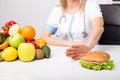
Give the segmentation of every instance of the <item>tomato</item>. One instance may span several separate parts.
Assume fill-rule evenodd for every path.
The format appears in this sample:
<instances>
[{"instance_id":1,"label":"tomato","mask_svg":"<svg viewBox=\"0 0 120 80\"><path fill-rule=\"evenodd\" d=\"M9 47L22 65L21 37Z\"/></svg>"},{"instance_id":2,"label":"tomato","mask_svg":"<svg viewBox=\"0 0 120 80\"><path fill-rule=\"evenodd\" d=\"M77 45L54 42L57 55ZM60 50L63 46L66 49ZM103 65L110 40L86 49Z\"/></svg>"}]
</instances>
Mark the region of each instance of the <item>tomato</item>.
<instances>
[{"instance_id":1,"label":"tomato","mask_svg":"<svg viewBox=\"0 0 120 80\"><path fill-rule=\"evenodd\" d=\"M5 26L11 26L15 24L18 24L14 21L9 21L5 23Z\"/></svg>"}]
</instances>

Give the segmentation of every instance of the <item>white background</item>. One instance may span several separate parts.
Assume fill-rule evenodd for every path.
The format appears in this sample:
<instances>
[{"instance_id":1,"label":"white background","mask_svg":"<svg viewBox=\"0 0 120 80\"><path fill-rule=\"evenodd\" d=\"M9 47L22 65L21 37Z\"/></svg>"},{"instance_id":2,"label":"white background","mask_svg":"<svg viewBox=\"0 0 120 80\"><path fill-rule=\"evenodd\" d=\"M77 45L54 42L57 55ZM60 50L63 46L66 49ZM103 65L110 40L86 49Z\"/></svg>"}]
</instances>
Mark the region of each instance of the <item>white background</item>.
<instances>
[{"instance_id":1,"label":"white background","mask_svg":"<svg viewBox=\"0 0 120 80\"><path fill-rule=\"evenodd\" d=\"M94 0L100 4L111 4L113 0Z\"/></svg>"},{"instance_id":2,"label":"white background","mask_svg":"<svg viewBox=\"0 0 120 80\"><path fill-rule=\"evenodd\" d=\"M33 25L31 26L35 27L37 33L36 37L40 37L40 34L43 29L46 19L47 21L47 17L48 17L50 12L55 5L58 5L58 0L0 0L0 27L4 26L5 22L10 20L14 20L19 23L21 27L25 26L26 25ZM98 3L103 4L112 3L112 0L96 0Z\"/></svg>"}]
</instances>

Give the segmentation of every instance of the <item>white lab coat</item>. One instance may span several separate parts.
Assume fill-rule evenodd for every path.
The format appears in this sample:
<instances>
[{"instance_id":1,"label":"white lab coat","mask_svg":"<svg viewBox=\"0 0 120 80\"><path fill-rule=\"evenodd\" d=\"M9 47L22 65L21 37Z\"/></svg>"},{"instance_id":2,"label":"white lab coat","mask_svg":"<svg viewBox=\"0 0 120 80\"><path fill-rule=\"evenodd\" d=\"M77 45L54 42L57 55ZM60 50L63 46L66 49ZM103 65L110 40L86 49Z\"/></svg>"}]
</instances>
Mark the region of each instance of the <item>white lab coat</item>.
<instances>
[{"instance_id":1,"label":"white lab coat","mask_svg":"<svg viewBox=\"0 0 120 80\"><path fill-rule=\"evenodd\" d=\"M47 29L57 36L58 37L64 39L76 41L86 41L89 36L91 29L92 28L91 23L92 19L96 18L97 17L102 17L101 9L100 9L99 5L92 0L88 0L86 1L85 12L83 13L78 12L73 15L72 15L68 13L63 13L63 12L60 6L56 6L52 11L46 23L46 28L44 29ZM88 36L84 38L82 34L83 30L84 31L88 34Z\"/></svg>"}]
</instances>

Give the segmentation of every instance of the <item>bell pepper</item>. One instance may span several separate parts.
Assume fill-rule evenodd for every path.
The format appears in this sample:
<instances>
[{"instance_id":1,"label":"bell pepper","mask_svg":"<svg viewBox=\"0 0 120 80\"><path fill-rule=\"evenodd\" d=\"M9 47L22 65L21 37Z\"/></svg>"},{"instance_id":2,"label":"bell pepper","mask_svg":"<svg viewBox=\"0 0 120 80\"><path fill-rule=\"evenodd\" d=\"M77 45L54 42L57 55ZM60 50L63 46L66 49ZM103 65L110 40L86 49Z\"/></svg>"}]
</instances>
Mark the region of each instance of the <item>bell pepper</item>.
<instances>
[{"instance_id":1,"label":"bell pepper","mask_svg":"<svg viewBox=\"0 0 120 80\"><path fill-rule=\"evenodd\" d=\"M47 44L46 40L42 38L39 38L34 41L41 47L39 48L41 48Z\"/></svg>"},{"instance_id":2,"label":"bell pepper","mask_svg":"<svg viewBox=\"0 0 120 80\"><path fill-rule=\"evenodd\" d=\"M9 21L4 24L6 25L2 27L3 30L6 36L9 36L9 28L13 26L14 24L18 24L14 21Z\"/></svg>"},{"instance_id":3,"label":"bell pepper","mask_svg":"<svg viewBox=\"0 0 120 80\"><path fill-rule=\"evenodd\" d=\"M5 23L5 26L11 26L15 24L18 24L14 21L9 21Z\"/></svg>"},{"instance_id":4,"label":"bell pepper","mask_svg":"<svg viewBox=\"0 0 120 80\"><path fill-rule=\"evenodd\" d=\"M9 36L9 29L5 28L3 28L4 34L7 36Z\"/></svg>"}]
</instances>

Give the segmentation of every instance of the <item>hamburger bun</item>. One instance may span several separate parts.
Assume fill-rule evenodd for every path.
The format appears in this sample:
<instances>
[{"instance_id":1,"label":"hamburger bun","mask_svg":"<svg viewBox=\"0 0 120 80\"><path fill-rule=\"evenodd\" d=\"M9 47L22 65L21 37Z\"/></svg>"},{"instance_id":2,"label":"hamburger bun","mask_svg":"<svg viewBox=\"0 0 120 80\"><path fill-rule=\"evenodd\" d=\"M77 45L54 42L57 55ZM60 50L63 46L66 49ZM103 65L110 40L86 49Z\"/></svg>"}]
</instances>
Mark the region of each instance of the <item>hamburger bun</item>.
<instances>
[{"instance_id":1,"label":"hamburger bun","mask_svg":"<svg viewBox=\"0 0 120 80\"><path fill-rule=\"evenodd\" d=\"M87 61L92 61L95 62L93 61L99 62L103 62L111 60L110 59L110 55L108 53L101 51L91 51L93 52L89 52L84 56L82 58Z\"/></svg>"},{"instance_id":2,"label":"hamburger bun","mask_svg":"<svg viewBox=\"0 0 120 80\"><path fill-rule=\"evenodd\" d=\"M87 53L86 52L86 56L85 54L81 59L80 57L80 62L79 62L81 66L89 69L96 70L103 70L101 69L109 70L113 68L114 66L113 60L110 60L110 56L107 52L99 51L92 51Z\"/></svg>"}]
</instances>

